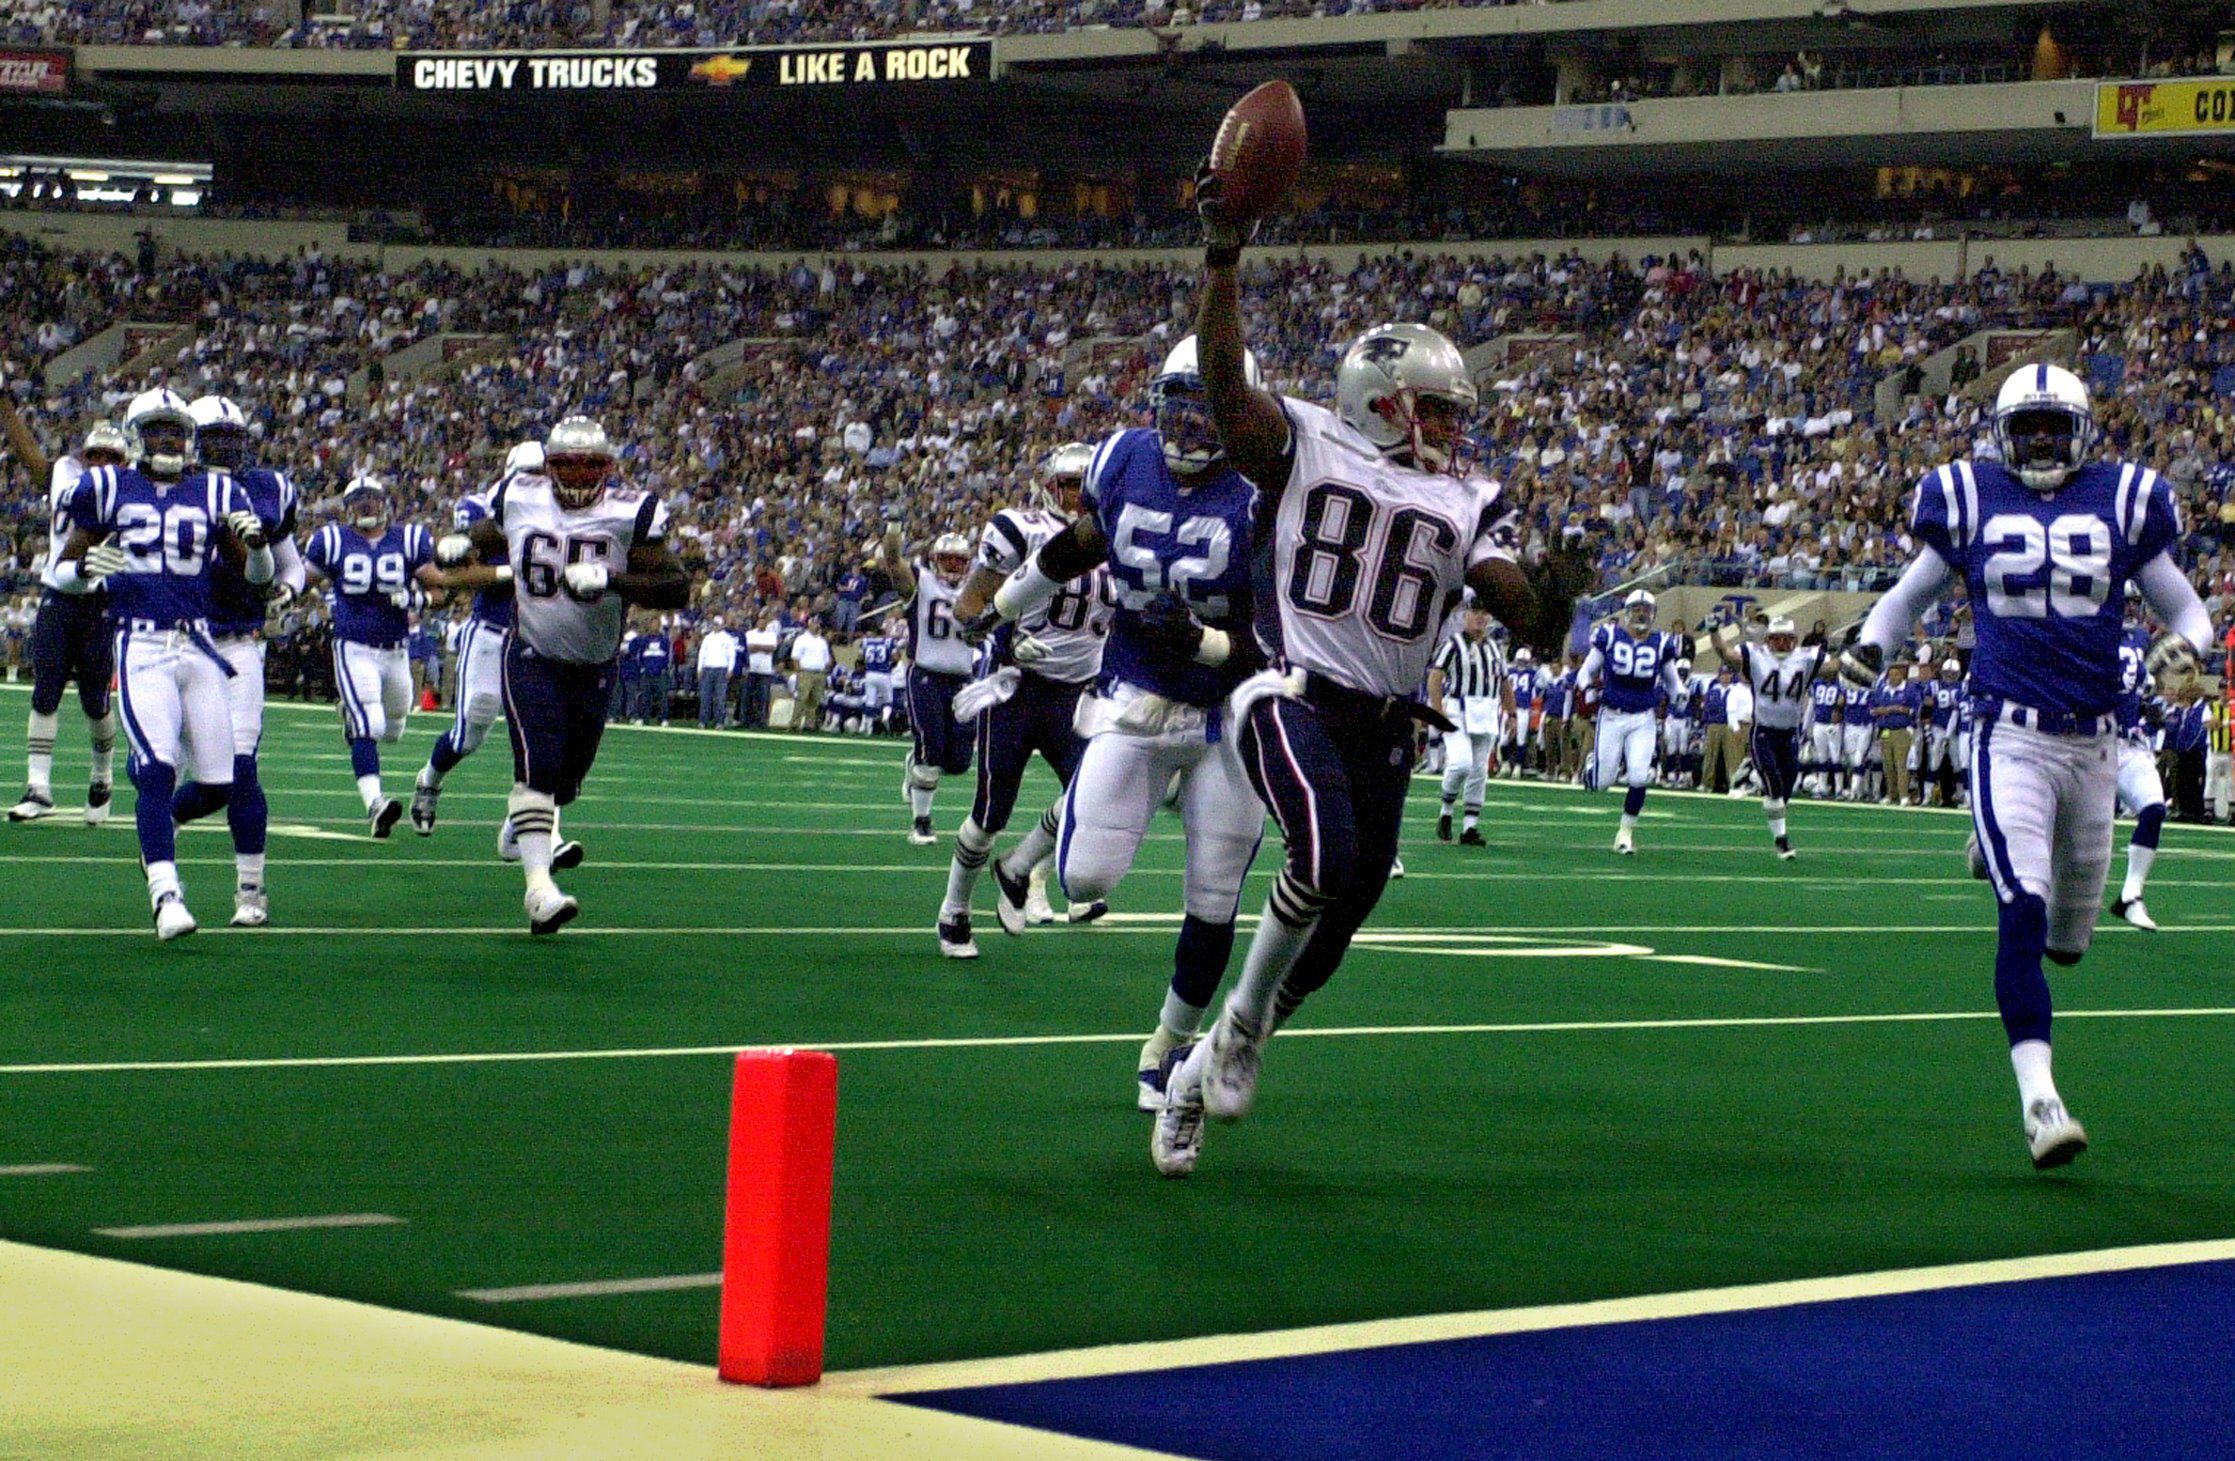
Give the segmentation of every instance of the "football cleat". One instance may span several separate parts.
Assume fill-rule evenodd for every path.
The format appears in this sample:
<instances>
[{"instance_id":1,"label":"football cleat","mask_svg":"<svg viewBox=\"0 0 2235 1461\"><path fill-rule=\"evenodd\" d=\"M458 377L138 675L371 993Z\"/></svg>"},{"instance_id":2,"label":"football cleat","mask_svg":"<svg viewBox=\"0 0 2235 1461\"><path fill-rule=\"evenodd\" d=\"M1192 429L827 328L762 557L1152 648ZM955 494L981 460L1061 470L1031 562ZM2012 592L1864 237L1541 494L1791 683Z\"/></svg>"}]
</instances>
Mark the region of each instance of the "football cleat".
<instances>
[{"instance_id":1,"label":"football cleat","mask_svg":"<svg viewBox=\"0 0 2235 1461\"><path fill-rule=\"evenodd\" d=\"M430 836L435 829L437 818L437 804L441 793L439 787L428 784L422 781L415 784L409 810L410 819L413 830L422 837Z\"/></svg>"},{"instance_id":2,"label":"football cleat","mask_svg":"<svg viewBox=\"0 0 2235 1461\"><path fill-rule=\"evenodd\" d=\"M1027 923L1036 927L1054 923L1057 917L1047 897L1045 869L1043 865L1034 868L1028 878L1028 888L1025 904L1025 915Z\"/></svg>"},{"instance_id":3,"label":"football cleat","mask_svg":"<svg viewBox=\"0 0 2235 1461\"><path fill-rule=\"evenodd\" d=\"M930 845L937 841L930 817L916 818L907 837L911 844L921 846Z\"/></svg>"},{"instance_id":4,"label":"football cleat","mask_svg":"<svg viewBox=\"0 0 2235 1461\"><path fill-rule=\"evenodd\" d=\"M2088 1139L2083 1127L2070 1116L2060 1101L2050 1098L2034 1100L2027 1108L2024 1126L2032 1161L2037 1170L2048 1170L2069 1164L2087 1149Z\"/></svg>"},{"instance_id":5,"label":"football cleat","mask_svg":"<svg viewBox=\"0 0 2235 1461\"><path fill-rule=\"evenodd\" d=\"M546 884L542 887L528 889L524 900L532 935L548 935L554 933L579 914L578 902L552 885Z\"/></svg>"},{"instance_id":6,"label":"football cleat","mask_svg":"<svg viewBox=\"0 0 2235 1461\"><path fill-rule=\"evenodd\" d=\"M252 928L265 926L268 922L268 896L262 889L242 889L236 892L235 910L230 922L231 926L239 928Z\"/></svg>"},{"instance_id":7,"label":"football cleat","mask_svg":"<svg viewBox=\"0 0 2235 1461\"><path fill-rule=\"evenodd\" d=\"M405 810L401 802L391 797L383 797L366 813L371 835L376 840L387 839Z\"/></svg>"},{"instance_id":8,"label":"football cleat","mask_svg":"<svg viewBox=\"0 0 2235 1461\"><path fill-rule=\"evenodd\" d=\"M28 822L38 820L52 813L54 806L51 796L35 788L27 788L22 799L8 811L9 822Z\"/></svg>"},{"instance_id":9,"label":"football cleat","mask_svg":"<svg viewBox=\"0 0 2235 1461\"><path fill-rule=\"evenodd\" d=\"M1971 877L1976 880L1985 881L1990 877L1986 855L1975 832L1967 841L1965 852Z\"/></svg>"},{"instance_id":10,"label":"football cleat","mask_svg":"<svg viewBox=\"0 0 2235 1461\"><path fill-rule=\"evenodd\" d=\"M989 865L997 887L996 910L1000 926L1006 935L1020 936L1030 921L1029 907L1031 892L1028 879L1013 878L1006 872L1002 859L994 858Z\"/></svg>"},{"instance_id":11,"label":"football cleat","mask_svg":"<svg viewBox=\"0 0 2235 1461\"><path fill-rule=\"evenodd\" d=\"M1389 876L1391 880L1402 880L1405 876L1405 868L1400 855L1393 860Z\"/></svg>"},{"instance_id":12,"label":"football cleat","mask_svg":"<svg viewBox=\"0 0 2235 1461\"><path fill-rule=\"evenodd\" d=\"M2142 899L2127 899L2122 897L2113 902L2112 913L2137 929L2155 932L2159 927L2149 913Z\"/></svg>"},{"instance_id":13,"label":"football cleat","mask_svg":"<svg viewBox=\"0 0 2235 1461\"><path fill-rule=\"evenodd\" d=\"M84 824L92 828L103 825L109 817L113 795L113 784L105 781L93 781L88 787L83 815Z\"/></svg>"},{"instance_id":14,"label":"football cleat","mask_svg":"<svg viewBox=\"0 0 2235 1461\"><path fill-rule=\"evenodd\" d=\"M1439 815L1436 827L1436 836L1438 840L1447 843L1453 841L1452 826L1452 816L1448 811Z\"/></svg>"},{"instance_id":15,"label":"football cleat","mask_svg":"<svg viewBox=\"0 0 2235 1461\"><path fill-rule=\"evenodd\" d=\"M1226 1120L1239 1120L1250 1112L1261 1067L1262 1034L1246 1028L1229 1007L1221 1012L1208 1037L1200 1079L1201 1100L1208 1113Z\"/></svg>"},{"instance_id":16,"label":"football cleat","mask_svg":"<svg viewBox=\"0 0 2235 1461\"><path fill-rule=\"evenodd\" d=\"M1622 855L1633 855L1635 851L1633 835L1628 829L1622 829L1617 832L1611 849L1616 853Z\"/></svg>"},{"instance_id":17,"label":"football cleat","mask_svg":"<svg viewBox=\"0 0 2235 1461\"><path fill-rule=\"evenodd\" d=\"M1169 1049L1153 1064L1140 1068L1137 1073L1137 1109L1148 1112L1162 1111L1165 1103L1165 1093L1173 1076L1198 1042L1189 1040Z\"/></svg>"},{"instance_id":18,"label":"football cleat","mask_svg":"<svg viewBox=\"0 0 2235 1461\"><path fill-rule=\"evenodd\" d=\"M1168 1178L1185 1178L1191 1174L1197 1163L1202 1145L1205 1112L1200 1084L1189 1084L1182 1074L1191 1060L1174 1069L1152 1131L1151 1159L1159 1174Z\"/></svg>"},{"instance_id":19,"label":"football cleat","mask_svg":"<svg viewBox=\"0 0 2235 1461\"><path fill-rule=\"evenodd\" d=\"M563 840L554 845L552 857L552 870L557 871L565 871L580 867L585 857L585 848L577 841Z\"/></svg>"},{"instance_id":20,"label":"football cleat","mask_svg":"<svg viewBox=\"0 0 2235 1461\"><path fill-rule=\"evenodd\" d=\"M971 917L967 911L949 918L942 918L937 926L940 951L944 957L951 959L974 959L979 957L979 950L974 940Z\"/></svg>"},{"instance_id":21,"label":"football cleat","mask_svg":"<svg viewBox=\"0 0 2235 1461\"><path fill-rule=\"evenodd\" d=\"M1478 828L1465 828L1458 838L1458 844L1462 846L1477 847L1487 847L1487 842Z\"/></svg>"},{"instance_id":22,"label":"football cleat","mask_svg":"<svg viewBox=\"0 0 2235 1461\"><path fill-rule=\"evenodd\" d=\"M1797 852L1791 844L1789 837L1780 836L1775 839L1775 846L1778 858L1789 861L1797 858Z\"/></svg>"},{"instance_id":23,"label":"football cleat","mask_svg":"<svg viewBox=\"0 0 2235 1461\"><path fill-rule=\"evenodd\" d=\"M1067 921L1076 926L1091 923L1108 914L1109 906L1105 900L1097 899L1083 904L1075 903L1068 905L1066 912Z\"/></svg>"},{"instance_id":24,"label":"football cleat","mask_svg":"<svg viewBox=\"0 0 2235 1461\"><path fill-rule=\"evenodd\" d=\"M159 940L167 942L195 933L199 925L186 906L181 895L173 893L162 898L153 909L155 930Z\"/></svg>"}]
</instances>

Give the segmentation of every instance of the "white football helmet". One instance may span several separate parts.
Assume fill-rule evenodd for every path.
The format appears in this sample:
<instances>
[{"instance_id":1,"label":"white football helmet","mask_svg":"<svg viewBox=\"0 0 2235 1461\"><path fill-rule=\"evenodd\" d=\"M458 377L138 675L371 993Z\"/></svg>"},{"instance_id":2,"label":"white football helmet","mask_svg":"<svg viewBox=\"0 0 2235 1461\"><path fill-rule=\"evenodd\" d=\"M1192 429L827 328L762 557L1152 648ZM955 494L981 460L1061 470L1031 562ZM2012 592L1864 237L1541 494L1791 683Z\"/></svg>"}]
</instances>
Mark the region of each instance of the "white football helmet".
<instances>
[{"instance_id":1,"label":"white football helmet","mask_svg":"<svg viewBox=\"0 0 2235 1461\"><path fill-rule=\"evenodd\" d=\"M1788 653L1797 645L1798 635L1797 626L1791 618L1786 616L1775 616L1768 622L1765 632L1765 642L1777 653ZM1782 650L1777 649L1776 642L1781 638L1787 642Z\"/></svg>"},{"instance_id":2,"label":"white football helmet","mask_svg":"<svg viewBox=\"0 0 2235 1461\"><path fill-rule=\"evenodd\" d=\"M1371 329L1351 344L1337 369L1337 414L1389 458L1403 459L1423 471L1463 472L1468 426L1480 396L1459 349L1446 337L1425 325L1392 322Z\"/></svg>"},{"instance_id":3,"label":"white football helmet","mask_svg":"<svg viewBox=\"0 0 2235 1461\"><path fill-rule=\"evenodd\" d=\"M1034 495L1037 504L1045 508L1069 514L1079 511L1079 493L1094 456L1094 448L1085 443L1071 442L1058 447L1043 462Z\"/></svg>"},{"instance_id":4,"label":"white football helmet","mask_svg":"<svg viewBox=\"0 0 2235 1461\"><path fill-rule=\"evenodd\" d=\"M545 466L545 447L541 441L530 440L521 442L510 449L504 461L503 475L509 476L518 473L542 473Z\"/></svg>"},{"instance_id":5,"label":"white football helmet","mask_svg":"<svg viewBox=\"0 0 2235 1461\"><path fill-rule=\"evenodd\" d=\"M569 416L552 428L543 445L543 471L551 479L553 495L562 508L575 512L590 507L602 497L617 465L617 452L600 423L586 416Z\"/></svg>"},{"instance_id":6,"label":"white football helmet","mask_svg":"<svg viewBox=\"0 0 2235 1461\"><path fill-rule=\"evenodd\" d=\"M115 423L105 421L95 423L88 431L79 449L80 460L88 460L96 452L112 455L116 458L115 466L127 463L131 460L131 447L126 435Z\"/></svg>"},{"instance_id":7,"label":"white football helmet","mask_svg":"<svg viewBox=\"0 0 2235 1461\"><path fill-rule=\"evenodd\" d=\"M229 398L212 394L196 398L188 408L195 425L197 455L202 462L233 472L241 470L246 464L248 445L248 423L239 406Z\"/></svg>"},{"instance_id":8,"label":"white football helmet","mask_svg":"<svg viewBox=\"0 0 2235 1461\"><path fill-rule=\"evenodd\" d=\"M944 581L951 584L960 582L969 569L971 558L971 547L968 539L960 533L948 532L940 535L931 544L929 556L934 571Z\"/></svg>"},{"instance_id":9,"label":"white football helmet","mask_svg":"<svg viewBox=\"0 0 2235 1461\"><path fill-rule=\"evenodd\" d=\"M367 538L378 538L385 530L389 521L390 505L385 484L372 474L362 474L351 479L341 494L341 513L344 520Z\"/></svg>"},{"instance_id":10,"label":"white football helmet","mask_svg":"<svg viewBox=\"0 0 2235 1461\"><path fill-rule=\"evenodd\" d=\"M1197 338L1191 334L1180 340L1167 355L1149 387L1150 401L1166 464L1176 474L1195 476L1222 459L1225 451L1213 423L1201 379ZM1251 389L1263 389L1262 372L1254 353L1244 350L1244 366L1247 383Z\"/></svg>"},{"instance_id":11,"label":"white football helmet","mask_svg":"<svg viewBox=\"0 0 2235 1461\"><path fill-rule=\"evenodd\" d=\"M1652 630L1656 618L1657 602L1655 596L1645 589L1640 588L1632 591L1624 600L1621 613L1622 621L1634 633L1645 633Z\"/></svg>"},{"instance_id":12,"label":"white football helmet","mask_svg":"<svg viewBox=\"0 0 2235 1461\"><path fill-rule=\"evenodd\" d=\"M1940 666L1940 674L1943 679L1952 682L1959 680L1963 674L1961 662L1954 658L1947 658Z\"/></svg>"},{"instance_id":13,"label":"white football helmet","mask_svg":"<svg viewBox=\"0 0 2235 1461\"><path fill-rule=\"evenodd\" d=\"M128 405L122 427L131 460L137 462L152 477L173 481L183 475L193 448L195 423L186 400L167 388L156 388L134 397Z\"/></svg>"},{"instance_id":14,"label":"white football helmet","mask_svg":"<svg viewBox=\"0 0 2235 1461\"><path fill-rule=\"evenodd\" d=\"M2089 393L2075 374L2059 366L2039 364L2020 367L2005 380L1996 398L1991 433L2006 468L2039 493L2057 491L2083 463L2097 436Z\"/></svg>"},{"instance_id":15,"label":"white football helmet","mask_svg":"<svg viewBox=\"0 0 2235 1461\"><path fill-rule=\"evenodd\" d=\"M1533 652L1527 647L1523 645L1515 650L1512 657L1512 665L1517 668L1530 667L1534 662Z\"/></svg>"}]
</instances>

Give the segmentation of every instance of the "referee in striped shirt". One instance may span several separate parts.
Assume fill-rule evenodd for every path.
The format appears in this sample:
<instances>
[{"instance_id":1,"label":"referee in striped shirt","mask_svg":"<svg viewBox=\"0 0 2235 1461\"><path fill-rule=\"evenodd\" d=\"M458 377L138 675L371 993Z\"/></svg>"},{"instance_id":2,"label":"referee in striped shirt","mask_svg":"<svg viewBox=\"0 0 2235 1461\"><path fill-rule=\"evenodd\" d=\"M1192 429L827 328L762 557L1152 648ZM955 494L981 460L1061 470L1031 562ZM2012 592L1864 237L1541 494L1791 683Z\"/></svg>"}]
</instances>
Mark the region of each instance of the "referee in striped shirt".
<instances>
[{"instance_id":1,"label":"referee in striped shirt","mask_svg":"<svg viewBox=\"0 0 2235 1461\"><path fill-rule=\"evenodd\" d=\"M1478 824L1485 791L1489 758L1499 742L1505 718L1513 714L1513 696L1503 649L1488 637L1488 615L1484 610L1470 606L1463 611L1461 632L1443 641L1434 654L1428 676L1428 702L1441 708L1456 729L1445 734L1445 766L1437 834L1440 841L1451 841L1453 812L1464 790L1462 845L1485 846Z\"/></svg>"}]
</instances>

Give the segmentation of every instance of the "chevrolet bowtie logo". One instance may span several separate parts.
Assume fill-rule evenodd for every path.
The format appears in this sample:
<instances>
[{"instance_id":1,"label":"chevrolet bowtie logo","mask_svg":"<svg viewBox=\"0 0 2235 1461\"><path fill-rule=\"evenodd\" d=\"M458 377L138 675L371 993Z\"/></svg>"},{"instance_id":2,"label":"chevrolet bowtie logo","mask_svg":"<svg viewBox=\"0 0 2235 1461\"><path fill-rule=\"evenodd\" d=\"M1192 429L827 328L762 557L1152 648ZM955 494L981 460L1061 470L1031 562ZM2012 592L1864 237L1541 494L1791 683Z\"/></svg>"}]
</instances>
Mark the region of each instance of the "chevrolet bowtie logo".
<instances>
[{"instance_id":1,"label":"chevrolet bowtie logo","mask_svg":"<svg viewBox=\"0 0 2235 1461\"><path fill-rule=\"evenodd\" d=\"M690 80L703 81L714 86L725 87L747 75L751 68L751 60L725 54L703 60L693 65L688 73Z\"/></svg>"}]
</instances>

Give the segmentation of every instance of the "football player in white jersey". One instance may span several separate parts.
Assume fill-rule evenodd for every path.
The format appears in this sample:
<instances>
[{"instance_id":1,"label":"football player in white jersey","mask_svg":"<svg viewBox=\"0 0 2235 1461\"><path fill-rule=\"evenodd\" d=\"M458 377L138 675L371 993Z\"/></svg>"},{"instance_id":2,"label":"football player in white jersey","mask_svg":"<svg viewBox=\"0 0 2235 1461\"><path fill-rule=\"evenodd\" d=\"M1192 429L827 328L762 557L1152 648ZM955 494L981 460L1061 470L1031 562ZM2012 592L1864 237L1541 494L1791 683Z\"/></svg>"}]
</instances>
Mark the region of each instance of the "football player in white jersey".
<instances>
[{"instance_id":1,"label":"football player in white jersey","mask_svg":"<svg viewBox=\"0 0 2235 1461\"><path fill-rule=\"evenodd\" d=\"M526 877L525 906L532 934L550 934L574 918L580 909L552 880L557 810L576 798L597 754L613 692L617 658L629 606L676 611L688 605L689 577L666 542L668 511L658 498L616 482L618 453L597 421L572 415L554 426L545 441L545 471L509 477L492 493L487 516L437 546L438 560L454 564L502 551L504 563L458 568L462 588L511 581L515 591L515 620L504 667L503 696L516 773L507 813Z\"/></svg>"},{"instance_id":2,"label":"football player in white jersey","mask_svg":"<svg viewBox=\"0 0 2235 1461\"><path fill-rule=\"evenodd\" d=\"M909 666L906 682L913 744L904 766L904 794L911 813L910 843L927 846L937 840L931 821L936 791L943 775L960 775L972 768L973 738L954 718L953 703L975 669L976 650L965 638L953 610L972 561L970 542L960 533L946 532L933 539L925 562L912 562L904 555L900 526L889 525L883 545L883 566L894 582L907 613Z\"/></svg>"},{"instance_id":3,"label":"football player in white jersey","mask_svg":"<svg viewBox=\"0 0 2235 1461\"><path fill-rule=\"evenodd\" d=\"M1858 643L1842 655L1841 673L1856 684L1873 681L1923 612L1956 579L1966 584L1977 636L1969 679L1974 724L1969 774L1974 835L1971 857L1993 886L1999 908L1994 987L2018 1087L2023 1133L2035 1168L2064 1166L2086 1149L2089 1137L2064 1103L2051 1073L2052 1000L2042 961L2076 965L2092 941L2110 861L2117 786L2123 588L2130 580L2171 629L2146 655L2154 674L2189 676L2214 640L2209 614L2177 561L2183 531L2172 488L2145 466L2093 458L2097 431L2086 386L2068 370L2022 364L1999 389L1991 425L2001 460L1962 460L1935 470L1917 486L1910 525L1920 553L1867 617Z\"/></svg>"},{"instance_id":4,"label":"football player in white jersey","mask_svg":"<svg viewBox=\"0 0 2235 1461\"><path fill-rule=\"evenodd\" d=\"M92 742L92 764L83 816L87 826L99 826L108 816L113 793L113 751L118 726L110 698L115 658L104 594L97 588L65 589L56 576L62 550L70 535L69 498L88 469L125 466L128 448L125 434L111 422L93 425L77 453L49 462L35 437L10 404L0 400L0 424L14 453L32 478L48 478L49 547L41 569L42 594L30 637L33 691L27 734L28 774L25 795L8 812L10 822L37 821L53 812L52 769L60 707L66 686L74 678Z\"/></svg>"},{"instance_id":5,"label":"football player in white jersey","mask_svg":"<svg viewBox=\"0 0 2235 1461\"><path fill-rule=\"evenodd\" d=\"M1610 790L1620 780L1626 787L1624 808L1612 850L1621 855L1634 854L1634 834L1652 776L1656 736L1655 717L1659 696L1665 694L1672 706L1684 693L1679 666L1683 648L1672 634L1655 631L1656 597L1641 587L1626 596L1619 619L1595 627L1577 684L1600 686L1600 706L1591 783L1594 790Z\"/></svg>"},{"instance_id":6,"label":"football player in white jersey","mask_svg":"<svg viewBox=\"0 0 2235 1461\"><path fill-rule=\"evenodd\" d=\"M1220 213L1218 180L1205 169L1198 186L1209 237L1197 324L1202 376L1218 437L1238 472L1259 486L1257 634L1272 666L1244 681L1231 696L1234 751L1284 832L1285 856L1236 985L1211 1031L1174 1073L1150 1143L1158 1172L1184 1178L1198 1162L1205 1112L1236 1119L1252 1108L1264 1042L1334 971L1389 879L1410 778L1416 725L1450 726L1420 699L1445 607L1464 588L1540 653L1557 653L1588 565L1567 553L1527 573L1514 562L1515 512L1496 484L1469 474L1464 456L1477 389L1456 346L1419 324L1381 324L1351 343L1337 370L1335 411L1252 387L1246 371L1237 267L1244 235Z\"/></svg>"},{"instance_id":7,"label":"football player in white jersey","mask_svg":"<svg viewBox=\"0 0 2235 1461\"><path fill-rule=\"evenodd\" d=\"M959 831L938 926L941 949L948 957L975 957L969 905L978 873L987 865L996 838L1007 824L1033 753L1039 753L1067 788L1087 745L1074 727L1080 696L1098 676L1117 597L1106 568L1098 567L1062 589L989 643L989 672L957 697L956 715L977 722L978 789L972 812ZM1042 482L1029 505L998 511L982 535L974 571L957 599L955 617L966 626L979 617L1000 585L1069 525L1080 509L1079 493L1094 450L1082 442L1059 447L1042 466ZM1050 807L1010 854L993 862L1003 932L1020 935L1028 923L1054 921L1044 885L1059 826L1059 801ZM1099 898L1072 906L1071 922L1089 922L1108 910Z\"/></svg>"},{"instance_id":8,"label":"football player in white jersey","mask_svg":"<svg viewBox=\"0 0 2235 1461\"><path fill-rule=\"evenodd\" d=\"M1826 658L1823 645L1801 647L1797 629L1790 617L1771 618L1760 646L1737 638L1727 624L1711 628L1709 639L1725 664L1733 666L1752 690L1754 705L1749 751L1763 790L1763 808L1778 856L1787 861L1797 856L1788 836L1787 811L1799 775L1801 726L1808 704L1810 687Z\"/></svg>"}]
</instances>

